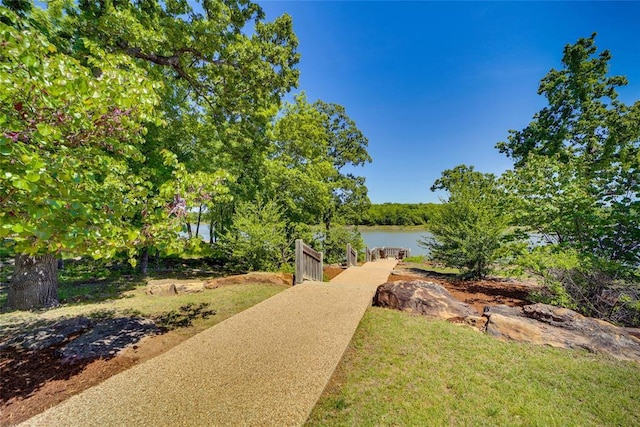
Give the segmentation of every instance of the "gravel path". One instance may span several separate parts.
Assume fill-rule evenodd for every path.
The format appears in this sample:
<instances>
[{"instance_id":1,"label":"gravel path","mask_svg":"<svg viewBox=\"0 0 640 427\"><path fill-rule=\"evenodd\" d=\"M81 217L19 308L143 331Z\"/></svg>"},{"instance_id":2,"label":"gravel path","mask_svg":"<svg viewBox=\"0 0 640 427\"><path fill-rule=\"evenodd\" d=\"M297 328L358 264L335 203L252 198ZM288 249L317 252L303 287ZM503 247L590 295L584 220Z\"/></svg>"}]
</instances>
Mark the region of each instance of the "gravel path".
<instances>
[{"instance_id":1,"label":"gravel path","mask_svg":"<svg viewBox=\"0 0 640 427\"><path fill-rule=\"evenodd\" d=\"M266 425L283 426L303 424L320 396L351 339L366 309L370 305L377 286L385 282L397 263L396 259L386 259L347 269L329 283L306 282L291 288L216 325L155 358L130 369L26 421L23 426L168 426L241 425Z\"/></svg>"}]
</instances>

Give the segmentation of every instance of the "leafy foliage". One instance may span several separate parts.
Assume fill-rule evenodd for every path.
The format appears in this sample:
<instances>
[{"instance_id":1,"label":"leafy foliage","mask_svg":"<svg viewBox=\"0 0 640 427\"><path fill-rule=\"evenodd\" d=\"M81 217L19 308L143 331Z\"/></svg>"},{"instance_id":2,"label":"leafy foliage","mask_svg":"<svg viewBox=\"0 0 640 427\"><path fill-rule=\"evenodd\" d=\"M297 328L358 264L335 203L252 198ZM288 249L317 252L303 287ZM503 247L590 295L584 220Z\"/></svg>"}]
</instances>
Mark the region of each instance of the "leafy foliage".
<instances>
[{"instance_id":1,"label":"leafy foliage","mask_svg":"<svg viewBox=\"0 0 640 427\"><path fill-rule=\"evenodd\" d=\"M363 252L365 247L363 238L357 229L348 228L343 226L334 226L329 231L322 234L323 239L318 246L323 253L325 262L331 264L344 262L346 258L346 247L348 243L359 253Z\"/></svg>"},{"instance_id":2,"label":"leafy foliage","mask_svg":"<svg viewBox=\"0 0 640 427\"><path fill-rule=\"evenodd\" d=\"M344 166L359 166L371 160L366 150L368 142L341 106L318 101L312 104L307 101L306 95L303 93L295 97L295 102L285 105L274 127L273 136L275 142L266 163L267 173L266 193L271 197L277 196L283 202L285 216L292 222L311 224L323 223L327 229L331 229L331 224L337 217L339 222L343 222L341 218L356 218L369 203L363 178L340 172Z\"/></svg>"},{"instance_id":3,"label":"leafy foliage","mask_svg":"<svg viewBox=\"0 0 640 427\"><path fill-rule=\"evenodd\" d=\"M501 208L501 191L494 175L477 172L471 167L462 165L450 170L445 170L432 187L432 191L438 189L446 190L449 194L449 199L442 207L433 213L429 223L429 230L434 236L433 240L421 240L418 244L428 249L432 260L446 264L447 266L460 268L469 277L482 278L488 273L492 262L498 258L499 251L507 239L506 233L509 222L509 218Z\"/></svg>"},{"instance_id":4,"label":"leafy foliage","mask_svg":"<svg viewBox=\"0 0 640 427\"><path fill-rule=\"evenodd\" d=\"M606 50L598 54L594 35L564 48L562 70L551 70L542 80L538 92L547 98L549 105L536 114L531 124L521 131L512 131L508 141L498 144L498 148L516 161L516 169L505 176L505 183L511 196L517 223L545 236L547 243L554 245L554 253L572 259L577 257L579 264L571 266L556 265L557 257L547 259L546 263L534 253L524 258L523 263L529 267L532 257L543 264L536 268L546 271L547 283L553 283L551 291L561 305L578 307L583 313L615 320L621 317L612 315L627 298L636 298L636 271L640 262L640 185L638 172L640 168L640 100L629 107L617 99L616 88L628 84L625 77L608 75L610 53Z\"/></svg>"},{"instance_id":5,"label":"leafy foliage","mask_svg":"<svg viewBox=\"0 0 640 427\"><path fill-rule=\"evenodd\" d=\"M131 206L138 197L135 178L126 158L140 162L145 160L140 151L145 122L157 121L153 110L157 101L153 83L145 79L142 71L122 55L107 54L94 45L92 64L101 66L102 73L99 79L94 78L91 70L57 49L37 30L4 9L0 9L2 16L0 27L3 49L0 55L0 96L2 132L0 136L0 196L2 203L0 238L11 238L16 244L12 247L16 253L36 255L50 253L108 257L129 245L138 235L130 226Z\"/></svg>"},{"instance_id":6,"label":"leafy foliage","mask_svg":"<svg viewBox=\"0 0 640 427\"><path fill-rule=\"evenodd\" d=\"M359 224L366 225L398 225L402 226L421 225L426 225L434 211L438 209L440 205L433 203L407 204L398 203L386 203L382 204L372 204Z\"/></svg>"},{"instance_id":7,"label":"leafy foliage","mask_svg":"<svg viewBox=\"0 0 640 427\"><path fill-rule=\"evenodd\" d=\"M227 248L234 262L240 269L270 271L276 271L288 259L290 248L286 238L286 224L279 206L275 201L269 201L263 202L259 201L255 203L243 202L239 204L234 215L232 225L223 240L223 247Z\"/></svg>"}]
</instances>

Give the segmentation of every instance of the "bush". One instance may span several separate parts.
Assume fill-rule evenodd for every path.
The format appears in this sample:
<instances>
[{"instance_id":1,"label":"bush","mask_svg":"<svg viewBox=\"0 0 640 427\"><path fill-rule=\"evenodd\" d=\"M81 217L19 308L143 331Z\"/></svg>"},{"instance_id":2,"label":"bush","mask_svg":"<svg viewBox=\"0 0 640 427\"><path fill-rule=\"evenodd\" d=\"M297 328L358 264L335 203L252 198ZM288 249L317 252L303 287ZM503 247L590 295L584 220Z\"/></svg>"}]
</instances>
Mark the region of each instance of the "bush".
<instances>
[{"instance_id":1,"label":"bush","mask_svg":"<svg viewBox=\"0 0 640 427\"><path fill-rule=\"evenodd\" d=\"M518 259L519 264L529 272L542 278L544 289L531 294L533 300L576 310L584 315L607 320L617 324L632 326L640 326L640 284L635 276L627 271L624 267L612 262L581 254L575 249L564 248L559 245L548 245L535 248Z\"/></svg>"},{"instance_id":2,"label":"bush","mask_svg":"<svg viewBox=\"0 0 640 427\"><path fill-rule=\"evenodd\" d=\"M222 246L230 255L232 262L238 269L254 271L277 271L286 260L289 249L286 236L286 224L280 209L275 201L264 202L258 201L254 203L244 202L238 205L229 230L223 237Z\"/></svg>"},{"instance_id":3,"label":"bush","mask_svg":"<svg viewBox=\"0 0 640 427\"><path fill-rule=\"evenodd\" d=\"M335 226L328 231L328 233L324 232L323 237L320 243L320 247L324 257L325 262L330 264L335 263L341 263L346 261L346 247L348 242L358 253L363 251L365 247L363 239L360 233L357 229L352 229L342 226Z\"/></svg>"},{"instance_id":4,"label":"bush","mask_svg":"<svg viewBox=\"0 0 640 427\"><path fill-rule=\"evenodd\" d=\"M419 245L429 250L431 260L461 269L466 277L473 278L481 278L486 276L492 263L500 257L500 251L511 237L507 234L508 218L500 206L502 203L501 192L495 176L474 171L472 167L462 165L450 170L443 171L441 179L437 180L431 190L443 189L449 192L449 200L432 213L429 223L429 230L433 235L433 239L418 241Z\"/></svg>"}]
</instances>

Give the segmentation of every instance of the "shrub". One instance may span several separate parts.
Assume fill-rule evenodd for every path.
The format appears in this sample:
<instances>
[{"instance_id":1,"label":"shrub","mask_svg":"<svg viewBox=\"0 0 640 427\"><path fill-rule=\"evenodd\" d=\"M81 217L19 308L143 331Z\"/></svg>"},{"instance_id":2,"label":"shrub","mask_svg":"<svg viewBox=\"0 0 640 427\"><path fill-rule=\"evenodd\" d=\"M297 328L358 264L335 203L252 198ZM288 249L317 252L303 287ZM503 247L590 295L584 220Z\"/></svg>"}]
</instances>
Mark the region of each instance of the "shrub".
<instances>
[{"instance_id":1,"label":"shrub","mask_svg":"<svg viewBox=\"0 0 640 427\"><path fill-rule=\"evenodd\" d=\"M230 229L222 238L222 246L230 255L233 264L240 269L256 271L276 271L286 260L286 255L289 250L286 235L286 223L279 207L275 201L263 202L259 200L255 203L243 202L237 206Z\"/></svg>"},{"instance_id":2,"label":"shrub","mask_svg":"<svg viewBox=\"0 0 640 427\"><path fill-rule=\"evenodd\" d=\"M346 247L348 242L359 253L363 251L365 246L363 239L360 233L357 229L352 229L342 226L334 226L329 231L324 233L320 246L326 263L343 263L346 259Z\"/></svg>"},{"instance_id":3,"label":"shrub","mask_svg":"<svg viewBox=\"0 0 640 427\"><path fill-rule=\"evenodd\" d=\"M500 188L494 175L477 172L472 168L463 165L450 170L443 171L441 179L437 180L431 190L442 189L449 192L449 199L441 208L433 212L428 225L434 239L425 239L418 242L420 246L427 248L433 261L441 262L450 267L460 268L468 278L482 278L488 274L490 266L500 255L500 249L510 240L506 232L509 224L507 215L500 206L502 201Z\"/></svg>"}]
</instances>

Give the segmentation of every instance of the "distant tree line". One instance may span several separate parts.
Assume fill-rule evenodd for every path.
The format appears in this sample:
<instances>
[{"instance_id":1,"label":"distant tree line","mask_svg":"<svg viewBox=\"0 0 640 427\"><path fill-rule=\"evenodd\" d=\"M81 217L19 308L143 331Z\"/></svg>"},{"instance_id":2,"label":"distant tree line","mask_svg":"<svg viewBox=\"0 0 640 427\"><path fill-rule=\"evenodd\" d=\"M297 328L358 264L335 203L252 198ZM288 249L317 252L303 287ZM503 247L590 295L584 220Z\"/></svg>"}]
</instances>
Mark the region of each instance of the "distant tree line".
<instances>
[{"instance_id":1,"label":"distant tree line","mask_svg":"<svg viewBox=\"0 0 640 427\"><path fill-rule=\"evenodd\" d=\"M385 203L383 204L371 204L367 212L361 219L361 225L396 225L403 226L426 225L431 217L440 205L433 203Z\"/></svg>"}]
</instances>

